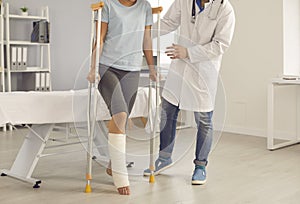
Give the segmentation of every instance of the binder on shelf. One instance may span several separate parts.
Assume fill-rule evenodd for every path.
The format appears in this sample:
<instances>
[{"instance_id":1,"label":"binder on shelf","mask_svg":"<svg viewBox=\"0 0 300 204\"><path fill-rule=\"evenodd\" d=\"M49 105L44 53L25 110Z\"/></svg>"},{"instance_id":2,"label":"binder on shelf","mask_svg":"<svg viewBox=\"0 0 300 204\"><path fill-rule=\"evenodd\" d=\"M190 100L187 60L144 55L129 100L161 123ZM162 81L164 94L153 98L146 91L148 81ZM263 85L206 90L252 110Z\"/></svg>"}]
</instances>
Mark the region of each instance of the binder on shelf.
<instances>
[{"instance_id":1,"label":"binder on shelf","mask_svg":"<svg viewBox=\"0 0 300 204\"><path fill-rule=\"evenodd\" d=\"M31 42L45 43L49 43L50 42L49 38L50 34L50 23L48 21L44 20L39 20L41 21L37 21L33 22L33 30L31 34Z\"/></svg>"},{"instance_id":2,"label":"binder on shelf","mask_svg":"<svg viewBox=\"0 0 300 204\"><path fill-rule=\"evenodd\" d=\"M13 46L11 48L11 70L16 70L17 68L17 47Z\"/></svg>"},{"instance_id":3,"label":"binder on shelf","mask_svg":"<svg viewBox=\"0 0 300 204\"><path fill-rule=\"evenodd\" d=\"M46 43L50 43L50 22L45 21L48 22L46 24L46 28L45 41Z\"/></svg>"},{"instance_id":4,"label":"binder on shelf","mask_svg":"<svg viewBox=\"0 0 300 204\"><path fill-rule=\"evenodd\" d=\"M50 85L51 81L50 77L50 73L45 73L46 77L45 82L45 89L46 91L50 91Z\"/></svg>"},{"instance_id":5,"label":"binder on shelf","mask_svg":"<svg viewBox=\"0 0 300 204\"><path fill-rule=\"evenodd\" d=\"M22 68L22 47L17 47L17 69L21 70Z\"/></svg>"},{"instance_id":6,"label":"binder on shelf","mask_svg":"<svg viewBox=\"0 0 300 204\"><path fill-rule=\"evenodd\" d=\"M40 73L35 73L35 90L37 91L41 91L41 84L40 81L41 83L41 78Z\"/></svg>"},{"instance_id":7,"label":"binder on shelf","mask_svg":"<svg viewBox=\"0 0 300 204\"><path fill-rule=\"evenodd\" d=\"M46 83L45 80L46 82L46 73L40 73L40 89L41 91L45 91L45 87Z\"/></svg>"},{"instance_id":8,"label":"binder on shelf","mask_svg":"<svg viewBox=\"0 0 300 204\"><path fill-rule=\"evenodd\" d=\"M22 69L26 69L27 67L27 47L23 47L22 50Z\"/></svg>"}]
</instances>

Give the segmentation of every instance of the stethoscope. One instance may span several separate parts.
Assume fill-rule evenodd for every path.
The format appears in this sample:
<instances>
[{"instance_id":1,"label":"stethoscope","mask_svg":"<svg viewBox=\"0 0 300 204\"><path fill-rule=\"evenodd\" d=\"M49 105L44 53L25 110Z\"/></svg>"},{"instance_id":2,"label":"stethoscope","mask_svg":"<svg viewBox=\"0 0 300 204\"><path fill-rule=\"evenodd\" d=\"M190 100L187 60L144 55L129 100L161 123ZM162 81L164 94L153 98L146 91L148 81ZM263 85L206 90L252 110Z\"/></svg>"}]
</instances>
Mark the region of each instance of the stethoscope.
<instances>
[{"instance_id":1,"label":"stethoscope","mask_svg":"<svg viewBox=\"0 0 300 204\"><path fill-rule=\"evenodd\" d=\"M212 0L211 7L210 5L210 10L208 16L209 19L214 20L216 19L221 6L223 4L224 0ZM193 0L192 5L192 13L191 22L194 24L196 20L196 0Z\"/></svg>"}]
</instances>

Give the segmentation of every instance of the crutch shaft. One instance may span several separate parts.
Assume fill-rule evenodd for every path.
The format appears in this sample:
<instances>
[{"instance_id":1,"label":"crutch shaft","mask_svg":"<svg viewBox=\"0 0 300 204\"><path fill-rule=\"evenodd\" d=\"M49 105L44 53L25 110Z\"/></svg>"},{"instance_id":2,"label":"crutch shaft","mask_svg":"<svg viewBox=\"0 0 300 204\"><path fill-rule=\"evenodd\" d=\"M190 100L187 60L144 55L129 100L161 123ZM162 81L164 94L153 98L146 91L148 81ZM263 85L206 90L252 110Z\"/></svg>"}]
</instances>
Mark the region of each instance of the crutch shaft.
<instances>
[{"instance_id":1,"label":"crutch shaft","mask_svg":"<svg viewBox=\"0 0 300 204\"><path fill-rule=\"evenodd\" d=\"M157 46L157 63L156 65L157 79L155 82L155 89L156 93L155 98L156 96L155 105L156 105L155 110L154 120L153 124L153 128L150 127L151 132L150 145L150 161L149 168L151 173L149 179L149 183L154 183L155 179L154 174L155 168L154 159L155 161L154 154L155 142L156 132L158 125L159 104L160 93L159 92L160 82L159 84L160 76L160 14L163 9L162 7L155 7L157 8L152 8L152 12L153 14L157 14L158 18L158 28L157 33L158 31ZM152 104L152 92L151 81L150 79L149 98L149 105L153 105ZM150 106L149 117L152 117L152 107Z\"/></svg>"},{"instance_id":2,"label":"crutch shaft","mask_svg":"<svg viewBox=\"0 0 300 204\"><path fill-rule=\"evenodd\" d=\"M95 75L94 88L94 92L92 95L92 90L93 86L92 83L89 83L88 88L88 112L87 116L88 130L88 134L87 157L87 161L86 180L86 184L85 193L89 193L93 190L91 189L92 171L92 164L93 150L93 146L94 132L96 123L97 115L97 90L99 81L98 78L98 71L97 67L99 59L97 53L100 52L100 41L101 19L101 10L104 5L103 1L98 3L91 5L92 12L91 43L91 51L90 68L93 69L94 67ZM93 109L93 113L91 116L92 96L93 94L93 105L94 105ZM95 19L95 13L97 13L97 19ZM96 35L96 39L95 36L93 36Z\"/></svg>"}]
</instances>

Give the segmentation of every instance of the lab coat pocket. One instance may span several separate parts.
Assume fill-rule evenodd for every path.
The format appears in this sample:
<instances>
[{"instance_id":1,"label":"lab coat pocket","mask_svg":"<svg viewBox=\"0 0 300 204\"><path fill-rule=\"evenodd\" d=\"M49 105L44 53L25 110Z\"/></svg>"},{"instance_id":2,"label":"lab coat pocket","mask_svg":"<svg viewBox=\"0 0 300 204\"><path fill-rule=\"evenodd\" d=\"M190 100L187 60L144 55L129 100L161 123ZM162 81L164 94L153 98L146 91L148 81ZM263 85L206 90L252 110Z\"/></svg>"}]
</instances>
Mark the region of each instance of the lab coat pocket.
<instances>
[{"instance_id":1,"label":"lab coat pocket","mask_svg":"<svg viewBox=\"0 0 300 204\"><path fill-rule=\"evenodd\" d=\"M201 64L203 63L196 63L191 66L190 64L189 70L187 74L188 83L190 84L190 87L194 87L193 88L196 93L198 92L202 92L207 89L205 88L207 87L205 81L206 76L205 75L201 69Z\"/></svg>"},{"instance_id":2,"label":"lab coat pocket","mask_svg":"<svg viewBox=\"0 0 300 204\"><path fill-rule=\"evenodd\" d=\"M206 43L210 42L214 34L215 29L217 24L217 21L215 20L211 20L206 16L200 21L198 21L198 23L196 27L198 36L198 40L202 43Z\"/></svg>"}]
</instances>

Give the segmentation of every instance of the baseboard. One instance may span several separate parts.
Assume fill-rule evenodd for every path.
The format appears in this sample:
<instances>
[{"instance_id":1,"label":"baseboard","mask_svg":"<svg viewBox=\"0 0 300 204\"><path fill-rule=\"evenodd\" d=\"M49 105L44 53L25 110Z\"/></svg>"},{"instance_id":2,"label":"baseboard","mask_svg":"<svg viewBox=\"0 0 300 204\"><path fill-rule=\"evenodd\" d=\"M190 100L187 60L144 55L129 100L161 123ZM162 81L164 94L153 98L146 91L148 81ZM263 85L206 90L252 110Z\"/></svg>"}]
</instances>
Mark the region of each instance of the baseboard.
<instances>
[{"instance_id":1,"label":"baseboard","mask_svg":"<svg viewBox=\"0 0 300 204\"><path fill-rule=\"evenodd\" d=\"M265 131L261 129L248 128L237 126L225 126L221 129L219 125L215 125L215 129L219 131L227 132L237 134L246 135L262 137L266 137L266 131Z\"/></svg>"},{"instance_id":2,"label":"baseboard","mask_svg":"<svg viewBox=\"0 0 300 204\"><path fill-rule=\"evenodd\" d=\"M218 131L226 132L231 133L244 135L251 136L263 137L266 138L267 136L267 130L265 129L246 128L245 127L237 126L223 126L219 124L214 124L214 129ZM286 140L290 140L296 138L296 133L289 132L285 131L275 131L274 136L274 138L279 139Z\"/></svg>"}]
</instances>

